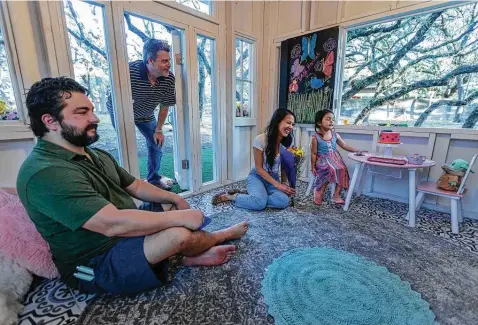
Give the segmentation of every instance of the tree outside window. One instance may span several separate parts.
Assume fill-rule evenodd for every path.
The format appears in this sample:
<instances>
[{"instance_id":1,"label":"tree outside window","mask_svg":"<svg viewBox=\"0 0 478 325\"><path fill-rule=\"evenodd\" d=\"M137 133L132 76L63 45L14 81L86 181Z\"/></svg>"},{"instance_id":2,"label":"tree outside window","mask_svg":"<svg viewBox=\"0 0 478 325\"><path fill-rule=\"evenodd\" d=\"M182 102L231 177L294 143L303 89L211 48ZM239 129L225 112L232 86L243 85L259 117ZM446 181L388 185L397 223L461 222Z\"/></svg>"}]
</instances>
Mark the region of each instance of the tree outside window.
<instances>
[{"instance_id":1,"label":"tree outside window","mask_svg":"<svg viewBox=\"0 0 478 325\"><path fill-rule=\"evenodd\" d=\"M0 27L0 121L7 120L18 120L19 118L14 91L14 87L12 82L13 78L12 78L8 55L7 53L5 39L2 32L3 32Z\"/></svg>"},{"instance_id":2,"label":"tree outside window","mask_svg":"<svg viewBox=\"0 0 478 325\"><path fill-rule=\"evenodd\" d=\"M176 2L203 13L210 15L212 14L212 2L208 0L176 0Z\"/></svg>"},{"instance_id":3,"label":"tree outside window","mask_svg":"<svg viewBox=\"0 0 478 325\"><path fill-rule=\"evenodd\" d=\"M236 71L236 89L235 96L236 100L235 115L237 117L251 117L252 89L252 79L250 58L252 53L252 43L236 37L236 65L235 63Z\"/></svg>"},{"instance_id":4,"label":"tree outside window","mask_svg":"<svg viewBox=\"0 0 478 325\"><path fill-rule=\"evenodd\" d=\"M388 125L392 124L415 127L460 128L477 128L478 113L478 10L476 3L372 25L348 31L346 48L340 120L343 124Z\"/></svg>"}]
</instances>

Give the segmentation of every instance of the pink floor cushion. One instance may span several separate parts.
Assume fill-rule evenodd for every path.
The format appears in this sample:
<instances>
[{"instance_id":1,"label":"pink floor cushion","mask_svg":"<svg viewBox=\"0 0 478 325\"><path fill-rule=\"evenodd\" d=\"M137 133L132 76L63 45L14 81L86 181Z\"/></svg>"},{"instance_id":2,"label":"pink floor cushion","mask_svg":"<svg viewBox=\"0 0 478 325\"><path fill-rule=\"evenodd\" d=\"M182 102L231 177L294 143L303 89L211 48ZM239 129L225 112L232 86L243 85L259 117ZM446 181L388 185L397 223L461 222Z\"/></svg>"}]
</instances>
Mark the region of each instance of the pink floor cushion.
<instances>
[{"instance_id":1,"label":"pink floor cushion","mask_svg":"<svg viewBox=\"0 0 478 325\"><path fill-rule=\"evenodd\" d=\"M12 259L20 265L36 275L47 278L56 278L59 274L53 262L51 253L47 243L36 229L33 223L28 216L17 195L9 193L0 188L0 252Z\"/></svg>"}]
</instances>

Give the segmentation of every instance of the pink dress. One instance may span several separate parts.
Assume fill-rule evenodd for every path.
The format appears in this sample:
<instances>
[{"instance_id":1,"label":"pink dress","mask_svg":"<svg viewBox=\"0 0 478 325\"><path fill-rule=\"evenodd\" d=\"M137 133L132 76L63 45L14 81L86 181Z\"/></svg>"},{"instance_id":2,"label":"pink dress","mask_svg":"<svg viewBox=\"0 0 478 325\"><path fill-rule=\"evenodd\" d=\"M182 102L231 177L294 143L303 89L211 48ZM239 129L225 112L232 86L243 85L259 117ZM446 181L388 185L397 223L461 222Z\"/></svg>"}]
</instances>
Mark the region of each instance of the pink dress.
<instances>
[{"instance_id":1,"label":"pink dress","mask_svg":"<svg viewBox=\"0 0 478 325\"><path fill-rule=\"evenodd\" d=\"M317 132L314 136L317 141L317 158L315 167L316 171L316 175L314 184L314 188L318 190L326 183L336 183L345 189L349 187L349 177L347 168L340 154L337 150L337 137L335 131L332 131L332 138L328 141L323 139L321 135Z\"/></svg>"}]
</instances>

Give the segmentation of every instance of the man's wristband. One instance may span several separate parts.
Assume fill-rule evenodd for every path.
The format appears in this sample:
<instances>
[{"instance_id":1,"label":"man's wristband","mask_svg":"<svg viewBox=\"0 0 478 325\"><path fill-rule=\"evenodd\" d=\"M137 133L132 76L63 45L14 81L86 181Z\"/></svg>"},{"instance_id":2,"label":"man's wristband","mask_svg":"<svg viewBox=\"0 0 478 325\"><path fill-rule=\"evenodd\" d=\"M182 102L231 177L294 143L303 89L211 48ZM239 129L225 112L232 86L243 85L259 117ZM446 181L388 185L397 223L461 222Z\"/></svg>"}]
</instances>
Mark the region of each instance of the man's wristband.
<instances>
[{"instance_id":1,"label":"man's wristband","mask_svg":"<svg viewBox=\"0 0 478 325\"><path fill-rule=\"evenodd\" d=\"M155 133L163 133L163 131L161 130L156 130Z\"/></svg>"}]
</instances>

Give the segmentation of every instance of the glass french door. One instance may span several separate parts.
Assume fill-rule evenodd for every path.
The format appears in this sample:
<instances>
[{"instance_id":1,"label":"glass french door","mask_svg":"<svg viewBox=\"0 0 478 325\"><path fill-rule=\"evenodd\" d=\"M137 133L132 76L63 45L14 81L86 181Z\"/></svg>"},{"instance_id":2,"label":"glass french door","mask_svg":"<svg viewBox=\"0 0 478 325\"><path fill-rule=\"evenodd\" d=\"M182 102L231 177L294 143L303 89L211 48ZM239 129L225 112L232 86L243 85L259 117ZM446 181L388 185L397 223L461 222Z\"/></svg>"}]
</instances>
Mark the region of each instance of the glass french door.
<instances>
[{"instance_id":1,"label":"glass french door","mask_svg":"<svg viewBox=\"0 0 478 325\"><path fill-rule=\"evenodd\" d=\"M225 161L221 152L226 143L225 136L225 113L217 107L225 107L225 83L220 83L218 58L226 53L218 53L219 28L217 24L191 15L157 2L133 2L77 1L63 0L63 2L50 2L50 13L61 7L57 32L60 37L53 40L55 48L63 48L62 44L68 44L67 56L55 49L59 75L70 75L90 90L90 97L101 121L98 130L101 139L94 145L109 152L119 163L137 177L144 179L147 175L147 152L145 138L136 127L134 119L129 63L142 58L142 48L145 41L150 38L166 40L171 48L170 56L172 63L171 69L175 76L176 105L170 108L163 129L165 140L159 173L174 182L173 191L187 194L203 191L222 185ZM221 39L225 43L225 33ZM157 119L158 107L154 115Z\"/></svg>"},{"instance_id":2,"label":"glass french door","mask_svg":"<svg viewBox=\"0 0 478 325\"><path fill-rule=\"evenodd\" d=\"M95 108L95 112L100 120L97 131L101 138L91 146L102 149L108 152L123 166L127 165L119 132L115 127L118 123L117 104L113 74L114 55L111 55L108 28L106 23L108 19L106 12L108 8L101 3L63 0L63 19L66 26L69 47L67 55L70 59L70 71L60 71L61 75L73 73L75 80L81 84L89 90L89 97Z\"/></svg>"},{"instance_id":3,"label":"glass french door","mask_svg":"<svg viewBox=\"0 0 478 325\"><path fill-rule=\"evenodd\" d=\"M217 121L218 121L216 105L216 88L215 84L216 78L216 43L214 38L197 33L196 35L197 57L197 79L198 101L197 106L199 119L195 119L199 122L199 136L201 164L201 184L206 185L218 181L217 154Z\"/></svg>"},{"instance_id":4,"label":"glass french door","mask_svg":"<svg viewBox=\"0 0 478 325\"><path fill-rule=\"evenodd\" d=\"M161 165L160 174L172 179L177 183L174 191L194 193L221 185L221 167L219 163L221 148L219 130L221 115L217 108L221 98L217 80L218 67L217 50L218 26L209 22L195 18L181 11L170 8L160 3L150 2L144 3L128 2L118 3L112 2L113 7L121 6L121 10L116 10L115 19L120 20L123 27L122 42L126 42L128 63L141 53L137 47L143 43L144 36L167 40L171 47L172 69L176 79L176 106L171 109L163 130L172 130L165 133L166 138ZM140 178L145 178L145 154L142 136L136 131L135 141L137 149L135 155L137 159ZM138 29L144 32L139 34Z\"/></svg>"},{"instance_id":5,"label":"glass french door","mask_svg":"<svg viewBox=\"0 0 478 325\"><path fill-rule=\"evenodd\" d=\"M181 59L185 50L184 43L184 28L163 22L160 17L150 15L146 16L140 14L134 10L125 9L123 16L124 36L123 41L127 48L127 61L131 63L136 61L143 60L143 43L150 38L166 41L170 46L171 69L176 78L176 89L177 95L180 99L178 105L169 108L167 117L163 125L164 143L161 149L160 169L156 172L161 176L163 182L172 186L172 190L177 193L188 191L190 187L190 176L188 172L188 154L185 129L187 121L184 117L183 96L183 91L185 68ZM146 179L151 168L150 163L151 159L147 140L140 129L142 123L135 123L135 129L136 154L139 170L140 179ZM159 112L162 105L158 105L154 112L155 122L159 121Z\"/></svg>"}]
</instances>

